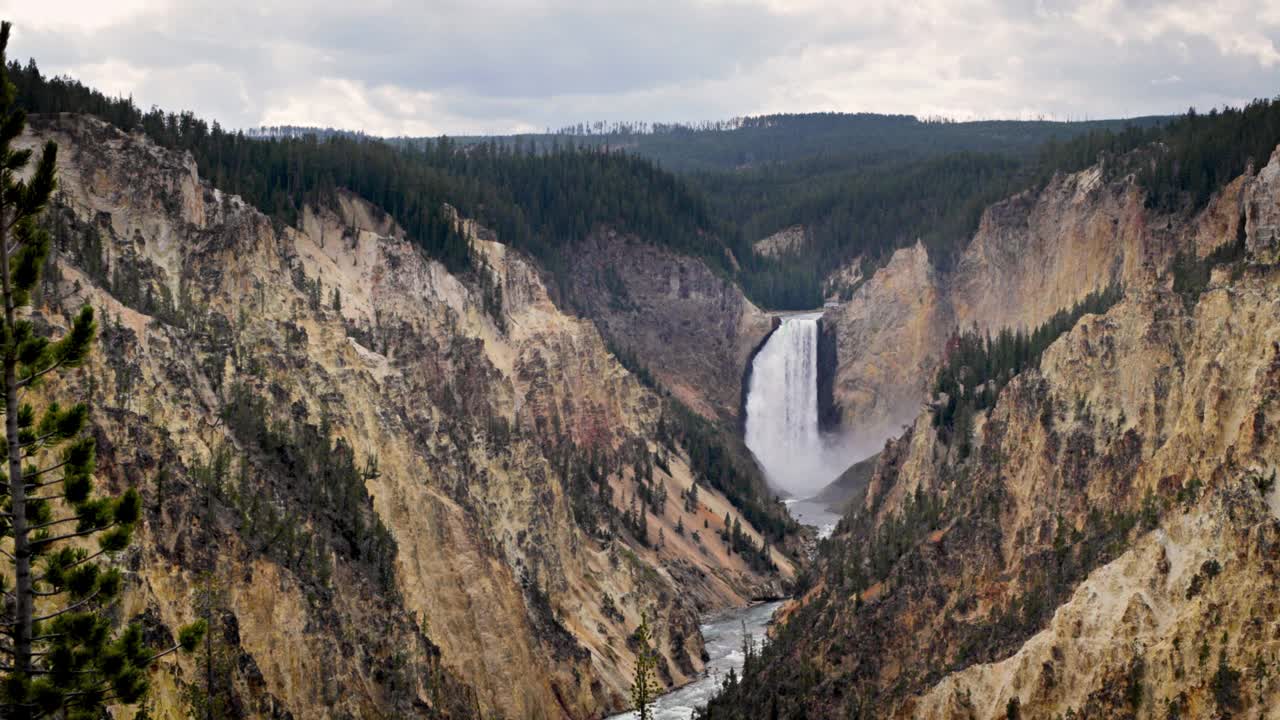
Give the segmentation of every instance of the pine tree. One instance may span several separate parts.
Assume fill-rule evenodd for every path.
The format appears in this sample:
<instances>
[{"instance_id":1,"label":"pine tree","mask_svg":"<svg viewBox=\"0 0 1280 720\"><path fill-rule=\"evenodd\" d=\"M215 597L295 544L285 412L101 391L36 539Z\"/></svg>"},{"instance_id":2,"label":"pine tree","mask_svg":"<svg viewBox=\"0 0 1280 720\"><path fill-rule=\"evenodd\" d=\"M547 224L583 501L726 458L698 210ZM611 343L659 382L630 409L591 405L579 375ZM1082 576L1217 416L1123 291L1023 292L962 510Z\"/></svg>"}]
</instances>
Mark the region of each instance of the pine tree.
<instances>
[{"instance_id":1,"label":"pine tree","mask_svg":"<svg viewBox=\"0 0 1280 720\"><path fill-rule=\"evenodd\" d=\"M690 487L685 496L685 502L684 507L687 512L696 512L699 504L698 491L698 487L695 481Z\"/></svg>"},{"instance_id":2,"label":"pine tree","mask_svg":"<svg viewBox=\"0 0 1280 720\"><path fill-rule=\"evenodd\" d=\"M144 645L141 627L134 624L117 633L111 628L110 605L122 588L121 572L96 562L126 548L139 517L141 498L134 488L115 498L93 497L94 439L84 433L89 411L83 402L66 408L52 401L40 409L22 397L53 379L55 372L80 366L89 354L96 330L92 308L83 307L58 341L39 335L27 309L49 252L50 238L35 222L55 190L57 145L48 141L28 179L19 179L34 153L12 147L25 127L25 113L15 107L15 90L4 55L12 25L0 22L0 284L4 313L0 325L0 388L6 427L0 453L7 462L0 498L0 537L9 548L0 550L10 567L0 574L0 587L7 599L0 621L0 716L22 720L45 717L98 718L106 704L132 704L139 701L147 689L146 668L155 660L179 648L191 650L203 635L202 623L183 628L176 646L156 653ZM97 552L84 549L84 539L96 538Z\"/></svg>"},{"instance_id":3,"label":"pine tree","mask_svg":"<svg viewBox=\"0 0 1280 720\"><path fill-rule=\"evenodd\" d=\"M190 709L191 717L200 720L220 720L237 716L233 693L232 680L236 659L236 649L226 638L224 617L228 601L225 583L212 573L206 573L198 582L195 592L195 607L210 630L205 633L203 648L193 654L197 681L183 687L182 697Z\"/></svg>"},{"instance_id":4,"label":"pine tree","mask_svg":"<svg viewBox=\"0 0 1280 720\"><path fill-rule=\"evenodd\" d=\"M636 720L653 720L652 704L657 692L657 688L653 676L656 660L651 644L650 629L646 617L642 614L642 621L635 633L637 644L637 655L635 673L631 694L633 709L636 715Z\"/></svg>"}]
</instances>

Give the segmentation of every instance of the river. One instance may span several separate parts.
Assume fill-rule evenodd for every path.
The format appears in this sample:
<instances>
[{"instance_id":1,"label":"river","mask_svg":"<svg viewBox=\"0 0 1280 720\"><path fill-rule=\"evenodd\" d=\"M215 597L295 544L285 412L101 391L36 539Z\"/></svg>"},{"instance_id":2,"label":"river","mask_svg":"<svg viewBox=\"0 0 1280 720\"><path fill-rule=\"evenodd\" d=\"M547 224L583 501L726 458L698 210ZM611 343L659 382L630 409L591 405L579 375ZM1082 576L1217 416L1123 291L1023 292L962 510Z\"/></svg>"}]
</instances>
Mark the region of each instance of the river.
<instances>
[{"instance_id":1,"label":"river","mask_svg":"<svg viewBox=\"0 0 1280 720\"><path fill-rule=\"evenodd\" d=\"M707 653L709 657L704 677L657 699L653 706L653 717L657 720L687 720L692 717L696 708L705 704L718 690L730 668L740 672L744 659L742 654L743 624L758 646L765 634L767 626L775 610L780 606L781 602L760 603L747 608L733 609L709 616L701 627ZM630 712L614 716L609 720L634 720L636 713Z\"/></svg>"},{"instance_id":2,"label":"river","mask_svg":"<svg viewBox=\"0 0 1280 720\"><path fill-rule=\"evenodd\" d=\"M784 501L790 514L801 524L816 528L818 540L830 537L842 516L828 511L826 503L814 501L810 499L788 499Z\"/></svg>"}]
</instances>

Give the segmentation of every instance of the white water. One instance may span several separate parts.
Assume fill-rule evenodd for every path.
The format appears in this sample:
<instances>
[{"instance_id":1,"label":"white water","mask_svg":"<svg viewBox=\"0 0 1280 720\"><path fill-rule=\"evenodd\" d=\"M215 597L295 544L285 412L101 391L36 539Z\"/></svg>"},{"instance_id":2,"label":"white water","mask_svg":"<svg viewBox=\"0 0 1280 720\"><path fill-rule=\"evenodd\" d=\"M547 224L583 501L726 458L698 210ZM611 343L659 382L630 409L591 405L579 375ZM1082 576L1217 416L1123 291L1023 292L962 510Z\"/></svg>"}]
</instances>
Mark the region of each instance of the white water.
<instances>
[{"instance_id":1,"label":"white water","mask_svg":"<svg viewBox=\"0 0 1280 720\"><path fill-rule=\"evenodd\" d=\"M844 439L824 437L819 429L818 416L817 361L818 321L822 313L807 313L786 317L754 359L748 393L745 441L756 457L772 486L797 498L808 498L830 483L863 454Z\"/></svg>"},{"instance_id":2,"label":"white water","mask_svg":"<svg viewBox=\"0 0 1280 720\"><path fill-rule=\"evenodd\" d=\"M743 663L743 624L757 646L765 636L766 627L774 612L781 603L774 602L761 604L742 609L735 609L710 617L701 627L709 660L703 677L679 689L658 698L652 707L654 720L687 720L692 717L695 709L705 704L721 686L730 668L740 673ZM635 720L637 714L630 712L614 716L608 720Z\"/></svg>"}]
</instances>

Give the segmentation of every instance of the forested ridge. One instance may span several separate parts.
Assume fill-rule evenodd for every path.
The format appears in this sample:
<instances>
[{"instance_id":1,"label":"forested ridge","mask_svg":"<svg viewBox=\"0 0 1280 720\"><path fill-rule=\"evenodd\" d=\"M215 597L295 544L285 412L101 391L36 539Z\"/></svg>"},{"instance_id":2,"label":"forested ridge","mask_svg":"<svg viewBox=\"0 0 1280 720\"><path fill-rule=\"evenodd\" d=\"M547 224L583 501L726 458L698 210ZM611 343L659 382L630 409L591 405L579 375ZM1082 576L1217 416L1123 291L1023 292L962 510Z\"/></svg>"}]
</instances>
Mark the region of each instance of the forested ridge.
<instances>
[{"instance_id":1,"label":"forested ridge","mask_svg":"<svg viewBox=\"0 0 1280 720\"><path fill-rule=\"evenodd\" d=\"M936 265L946 270L973 236L985 207L1015 193L1044 186L1056 173L1080 171L1103 160L1110 180L1132 173L1148 193L1148 205L1166 213L1188 213L1202 208L1214 191L1253 165L1261 166L1280 139L1280 115L1274 101L1257 100L1243 108L1216 109L1206 113L1073 123L1000 121L950 122L895 115L823 113L771 115L695 125L627 123L577 125L552 134L459 139L460 144L503 144L549 152L570 142L634 153L683 174L691 186L706 197L721 238L733 249L741 269L737 276L746 293L761 306L783 309L813 308L824 302L823 280L833 267L862 257L868 270L884 263L894 250L920 241ZM749 251L754 242L797 224L805 229L803 251L766 258Z\"/></svg>"},{"instance_id":2,"label":"forested ridge","mask_svg":"<svg viewBox=\"0 0 1280 720\"><path fill-rule=\"evenodd\" d=\"M676 173L732 171L811 158L845 164L851 157L872 154L918 158L961 152L995 152L1033 155L1038 147L1051 138L1064 139L1083 132L1120 129L1129 125L1146 126L1162 122L1166 118L1156 117L1078 122L993 120L959 122L946 119L872 113L813 112L772 114L701 123L581 123L549 133L512 136L479 136L458 138L462 143L517 142L545 147L570 143L623 148L650 159Z\"/></svg>"},{"instance_id":3,"label":"forested ridge","mask_svg":"<svg viewBox=\"0 0 1280 720\"><path fill-rule=\"evenodd\" d=\"M791 226L804 226L803 250L775 258L743 257L742 285L755 301L769 307L808 308L822 304L822 280L833 268L861 257L867 270L883 264L894 250L922 241L935 265L945 271L973 237L986 206L1018 192L1043 187L1057 173L1079 171L1102 161L1110 181L1132 174L1147 194L1147 205L1163 213L1184 214L1199 211L1216 191L1250 167L1260 168L1280 141L1280 101L1257 100L1242 108L1229 108L1201 114L1192 110L1173 119L1143 118L1128 124L1082 125L1045 138L1034 147L1012 143L1000 151L900 152L881 148L761 164L731 172L703 172L690 175L691 182L706 193L717 215L739 234L738 245L745 246Z\"/></svg>"},{"instance_id":4,"label":"forested ridge","mask_svg":"<svg viewBox=\"0 0 1280 720\"><path fill-rule=\"evenodd\" d=\"M568 145L539 152L531 146L492 142L462 146L447 138L404 144L392 144L356 135L335 133L325 136L291 134L265 138L225 129L187 112L141 111L130 99L110 98L70 78L44 78L35 63L10 65L21 104L32 113L74 112L92 114L126 131L140 131L164 147L192 152L202 175L219 188L239 195L278 221L293 224L306 204L330 202L339 188L352 191L392 215L424 251L457 272L472 266L468 245L444 210L445 203L494 230L502 241L532 253L553 271L561 267L561 252L599 226L610 226L667 246L679 252L706 258L714 267L728 268L727 258L704 199L678 178L636 155Z\"/></svg>"},{"instance_id":5,"label":"forested ridge","mask_svg":"<svg viewBox=\"0 0 1280 720\"><path fill-rule=\"evenodd\" d=\"M1020 162L1004 155L967 152L908 162L877 159L855 161L848 170L824 173L819 167L809 172L810 163L765 168L735 175L704 175L696 180L706 189L718 211L730 218L744 240L755 240L796 224L804 227L804 250L769 259L752 252L745 260L742 283L748 294L770 307L811 308L823 304L822 280L836 266L863 256L873 267L885 261L896 249L921 240L936 263L960 252L974 233L984 207L1022 189L1029 178ZM826 164L817 159L811 165Z\"/></svg>"},{"instance_id":6,"label":"forested ridge","mask_svg":"<svg viewBox=\"0 0 1280 720\"><path fill-rule=\"evenodd\" d=\"M1102 160L1111 180L1132 173L1148 193L1148 205L1166 213L1194 212L1225 182L1264 162L1280 138L1280 102L1259 99L1245 107L1173 117L1079 123L992 121L965 123L920 120L911 116L823 113L763 116L697 126L628 124L579 126L548 135L449 139L380 139L330 129L311 134L296 126L249 133L227 130L187 113L143 112L128 99L112 99L69 78L44 78L33 61L24 65L10 64L20 102L30 111L91 113L128 131L139 130L166 147L191 151L205 177L218 187L238 194L279 221L292 224L305 204L328 202L339 188L353 191L394 216L413 241L456 272L472 268L468 247L444 208L445 203L494 230L502 241L533 254L555 278L566 272L566 254L591 231L607 226L704 261L717 271L734 278L757 305L778 309L813 308L824 302L824 279L835 268L861 257L866 270L874 270L897 249L922 241L935 265L945 270L968 244L987 205L1020 191L1044 186L1056 173L1080 170ZM796 224L805 228L801 250L768 258L752 251L754 242Z\"/></svg>"}]
</instances>

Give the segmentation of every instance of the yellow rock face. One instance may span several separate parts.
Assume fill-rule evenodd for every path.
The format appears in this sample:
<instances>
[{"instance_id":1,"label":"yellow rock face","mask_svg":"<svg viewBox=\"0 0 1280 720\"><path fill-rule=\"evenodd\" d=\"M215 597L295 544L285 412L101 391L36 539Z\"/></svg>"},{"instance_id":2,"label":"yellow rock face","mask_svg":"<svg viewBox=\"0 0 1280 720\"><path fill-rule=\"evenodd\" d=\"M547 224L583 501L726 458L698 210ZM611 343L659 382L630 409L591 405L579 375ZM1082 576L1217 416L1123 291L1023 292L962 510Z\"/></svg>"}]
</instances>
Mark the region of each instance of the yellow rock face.
<instances>
[{"instance_id":1,"label":"yellow rock face","mask_svg":"<svg viewBox=\"0 0 1280 720\"><path fill-rule=\"evenodd\" d=\"M1078 397L1101 422L1093 443L1117 443L1121 437L1136 437L1141 448L1121 483L1091 477L1081 489L1092 507L1134 508L1148 495L1168 507L1157 527L1138 534L1129 550L1091 573L1055 612L1051 622L1010 657L952 674L903 708L903 717L988 717L1017 697L1024 713L1051 717L1068 712L1120 712L1124 699L1111 691L1139 671L1145 707L1159 718L1171 702L1184 710L1183 717L1215 717L1222 710L1213 690L1221 656L1228 670L1242 673L1237 710L1247 717L1265 717L1280 701L1280 684L1268 670L1277 661L1277 612L1280 495L1260 484L1280 466L1275 399L1280 393L1280 310L1274 301L1280 278L1272 268L1257 267L1238 280L1226 279L1204 295L1190 318L1177 318L1177 309L1158 293L1135 295L1103 316L1088 318L1049 350L1042 365L1049 396L1060 402ZM990 421L1026 428L1006 441L1011 507L1006 510L1007 558L1025 557L1040 545L1033 531L1072 504L1043 465L1046 438L1036 417L1020 411L1016 390L997 406ZM1172 489L1203 482L1203 498L1174 501Z\"/></svg>"},{"instance_id":2,"label":"yellow rock face","mask_svg":"<svg viewBox=\"0 0 1280 720\"><path fill-rule=\"evenodd\" d=\"M1003 328L1033 329L1057 312L1112 284L1140 289L1153 283L1181 247L1202 256L1236 237L1242 220L1246 177L1231 183L1192 223L1153 215L1143 207L1142 196L1130 178L1105 183L1101 166L1056 177L1041 192L1025 192L987 208L972 241L949 272L935 271L922 245L900 250L842 305L828 310L823 319L838 335L838 363L834 393L846 429L860 437L879 440L896 434L916 416L948 338L957 329L976 328L994 333ZM1258 189L1280 185L1258 181L1247 184L1251 196L1269 192ZM1270 227L1266 214L1259 214L1258 227Z\"/></svg>"},{"instance_id":3,"label":"yellow rock face","mask_svg":"<svg viewBox=\"0 0 1280 720\"><path fill-rule=\"evenodd\" d=\"M240 200L201 181L193 161L84 117L37 118L24 142L59 141L60 215L80 233L96 227L108 273L91 274L75 250L62 252L44 314L56 326L62 312L88 301L98 308L104 329L91 366L72 384L95 393L94 422L111 443L101 445L103 473L113 482L137 482L154 510L140 535L129 607L151 611L170 629L192 618L194 594L211 565L239 636L230 641L239 666L233 685L246 716L288 712L294 717L439 715L523 718L597 717L622 706L635 659L627 640L644 611L655 617L663 683L686 683L702 669L698 612L741 603L777 584L724 552L714 534L731 506L705 486L701 511L713 517L702 547L675 533L678 520L692 529L695 515L683 517L678 491L692 482L684 457L653 442L662 403L615 361L591 322L564 314L551 302L534 266L473 223L459 218L502 296L500 310L487 309L475 278L459 278L415 250L392 219L356 197L340 193L333 209L304 208L295 227L279 227ZM326 424L360 464L377 459L365 482L373 513L396 542L390 589L381 587L340 539L316 545L325 558L294 561L275 539L246 535L245 497L263 497L297 537L324 538L334 520L305 502L312 478L283 475L223 418L236 386L267 402L272 427ZM666 535L661 549L643 547L621 534L609 539L584 531L559 460L567 446L607 457L636 446L666 456L670 472L655 472L671 496L662 518L650 517L650 536ZM226 451L235 469L213 516L200 515L200 487L192 470ZM157 687L152 716L185 717L183 687L200 679L192 660L181 660ZM617 460L611 479L614 505L623 509L637 490L631 466ZM310 569L316 562L333 570L321 579ZM785 576L793 572L785 556L776 556Z\"/></svg>"}]
</instances>

